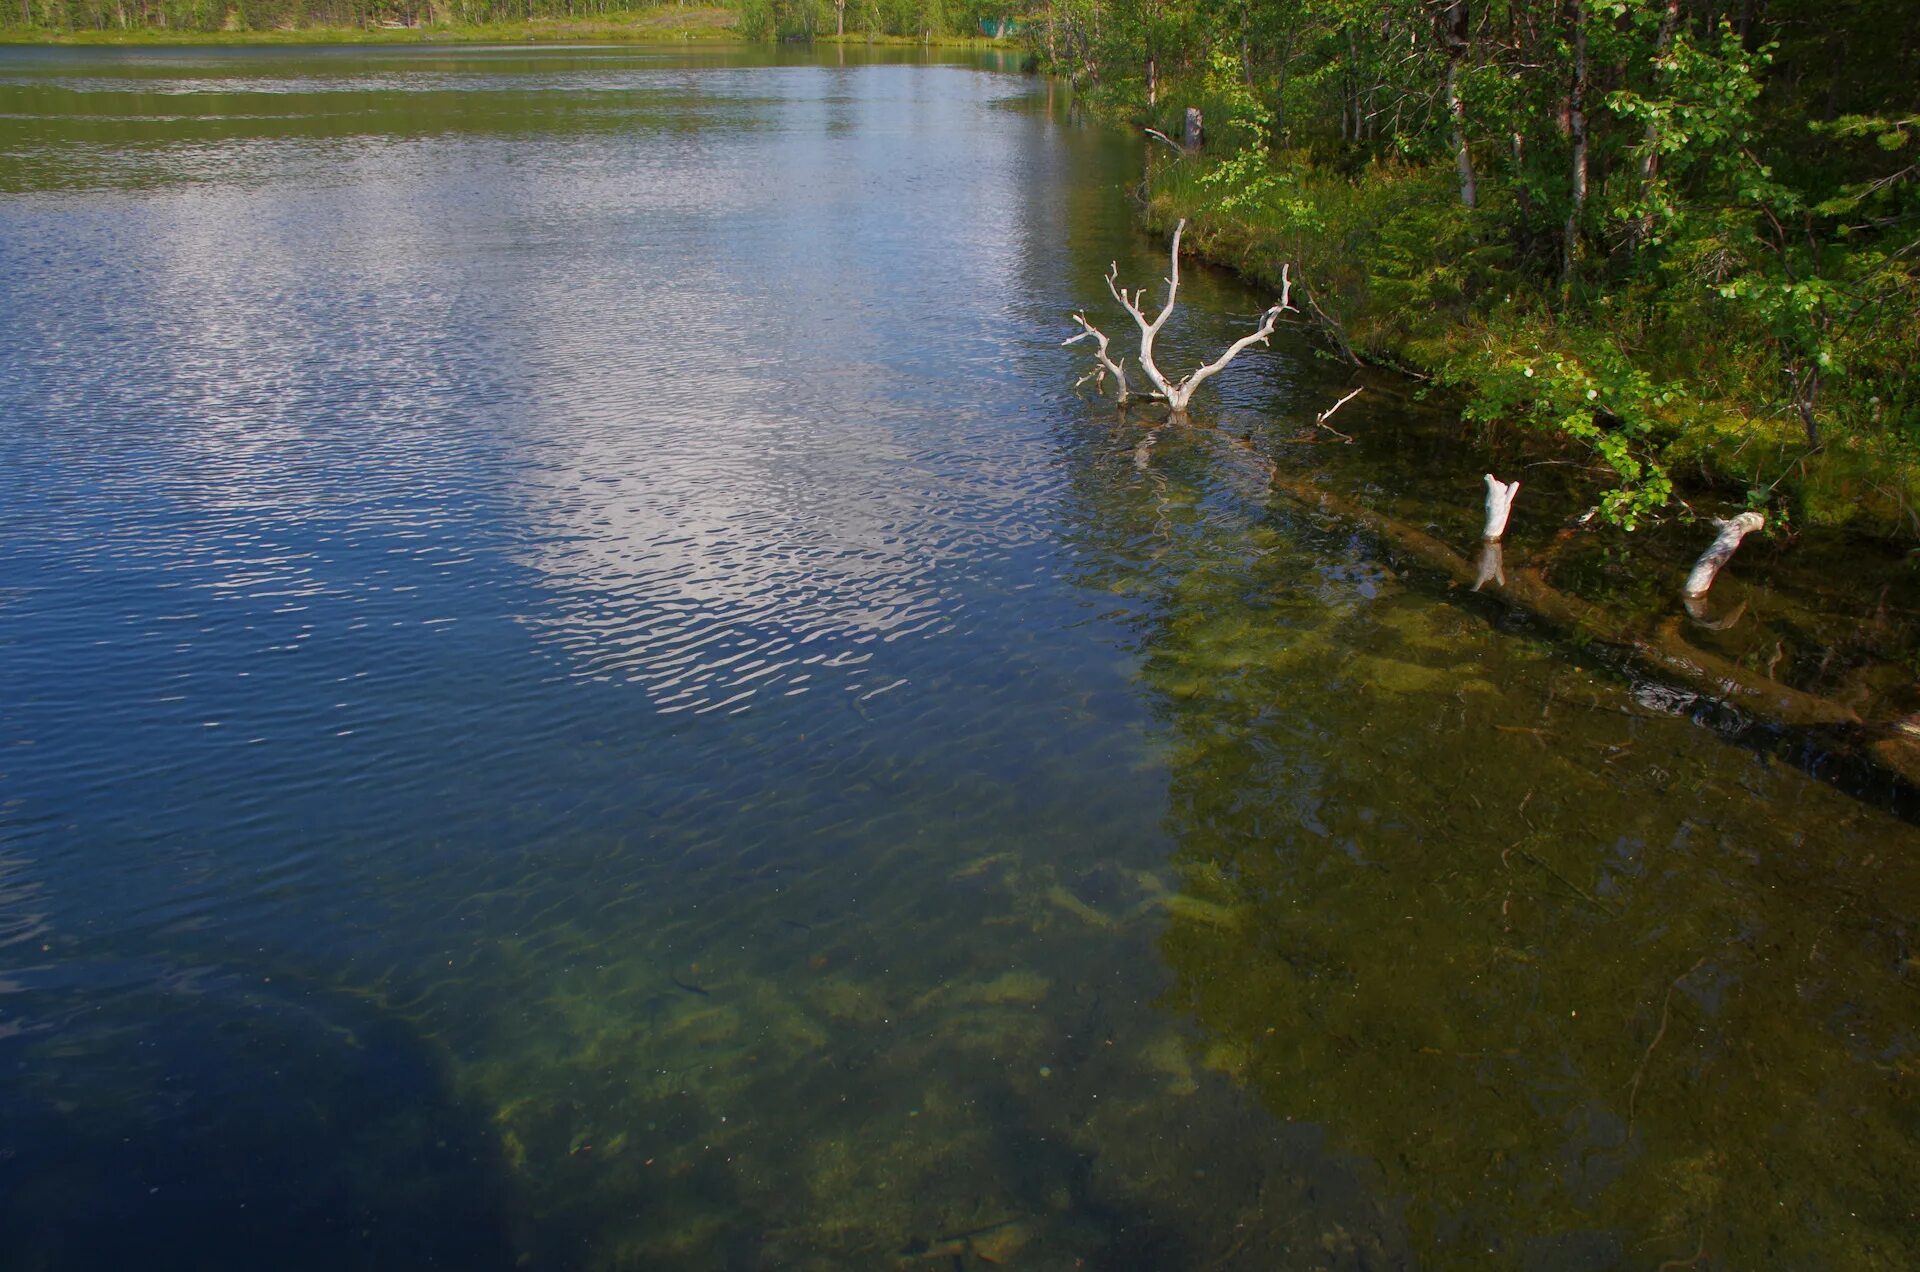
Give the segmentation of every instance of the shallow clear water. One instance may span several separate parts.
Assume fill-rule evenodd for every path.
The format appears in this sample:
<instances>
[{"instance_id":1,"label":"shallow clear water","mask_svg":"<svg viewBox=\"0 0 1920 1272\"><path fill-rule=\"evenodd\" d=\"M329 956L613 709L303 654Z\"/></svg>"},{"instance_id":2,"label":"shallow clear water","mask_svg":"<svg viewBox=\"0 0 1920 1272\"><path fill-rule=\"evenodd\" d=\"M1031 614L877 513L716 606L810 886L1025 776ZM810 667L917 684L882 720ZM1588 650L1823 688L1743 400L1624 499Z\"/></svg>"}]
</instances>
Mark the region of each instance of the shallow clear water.
<instances>
[{"instance_id":1,"label":"shallow clear water","mask_svg":"<svg viewBox=\"0 0 1920 1272\"><path fill-rule=\"evenodd\" d=\"M1498 611L1404 569L1364 534L1269 491L1265 456L1400 499L1434 413L1383 390L1343 412L1355 455L1290 442L1343 381L1291 337L1222 376L1202 428L1166 431L1077 397L1065 315L1102 302L1107 260L1142 282L1164 270L1118 193L1141 163L1133 140L1078 122L1054 89L990 63L627 49L0 51L0 1239L18 1268L1544 1267L1905 1267L1916 1263L1915 1047L1920 833ZM1171 343L1175 360L1214 348L1265 301L1201 272ZM1475 454L1450 461L1470 504Z\"/></svg>"}]
</instances>

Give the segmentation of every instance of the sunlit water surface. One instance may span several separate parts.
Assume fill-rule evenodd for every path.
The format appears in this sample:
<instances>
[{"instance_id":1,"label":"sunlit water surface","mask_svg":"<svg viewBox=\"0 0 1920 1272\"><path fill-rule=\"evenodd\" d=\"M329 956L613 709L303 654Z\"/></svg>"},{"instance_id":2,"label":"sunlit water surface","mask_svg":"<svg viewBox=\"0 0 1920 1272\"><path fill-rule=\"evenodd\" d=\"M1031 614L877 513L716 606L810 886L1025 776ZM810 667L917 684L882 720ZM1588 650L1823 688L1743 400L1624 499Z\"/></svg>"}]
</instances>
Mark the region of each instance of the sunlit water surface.
<instances>
[{"instance_id":1,"label":"sunlit water surface","mask_svg":"<svg viewBox=\"0 0 1920 1272\"><path fill-rule=\"evenodd\" d=\"M1317 465L1328 448L1283 445L1343 382L1292 337L1221 378L1208 428L1161 431L1075 396L1067 314L1103 302L1106 261L1147 282L1165 267L1120 198L1141 153L1008 65L665 50L0 51L0 1244L9 1268L1906 1267L1920 1263L1914 1086L1920 838L1910 826L1692 720L1653 692L1391 562L1367 536L1269 493L1259 456ZM1212 350L1265 300L1201 274L1169 360ZM1421 408L1385 393L1343 413L1348 429L1388 436Z\"/></svg>"}]
</instances>

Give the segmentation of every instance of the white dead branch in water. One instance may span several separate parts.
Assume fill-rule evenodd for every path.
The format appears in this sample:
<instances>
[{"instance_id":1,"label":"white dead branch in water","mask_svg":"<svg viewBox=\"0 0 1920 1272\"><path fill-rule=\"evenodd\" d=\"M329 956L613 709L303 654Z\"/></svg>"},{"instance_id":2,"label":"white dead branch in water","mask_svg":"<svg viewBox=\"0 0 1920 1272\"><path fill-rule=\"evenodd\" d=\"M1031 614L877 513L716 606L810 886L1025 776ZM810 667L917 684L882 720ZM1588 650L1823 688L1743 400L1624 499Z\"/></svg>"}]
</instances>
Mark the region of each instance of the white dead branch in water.
<instances>
[{"instance_id":1,"label":"white dead branch in water","mask_svg":"<svg viewBox=\"0 0 1920 1272\"><path fill-rule=\"evenodd\" d=\"M1763 528L1765 521L1763 514L1750 511L1730 519L1716 520L1720 533L1694 565L1683 588L1683 597L1690 601L1704 597L1711 588L1719 572L1737 549L1746 535Z\"/></svg>"},{"instance_id":2,"label":"white dead branch in water","mask_svg":"<svg viewBox=\"0 0 1920 1272\"><path fill-rule=\"evenodd\" d=\"M1062 342L1063 348L1090 338L1096 342L1096 367L1075 383L1076 390L1090 379L1095 380L1096 390L1103 389L1106 375L1112 373L1117 383L1116 403L1123 404L1129 401L1130 395L1122 360L1117 362L1109 355L1109 338L1087 320L1083 311L1072 316L1083 329L1080 334Z\"/></svg>"},{"instance_id":3,"label":"white dead branch in water","mask_svg":"<svg viewBox=\"0 0 1920 1272\"><path fill-rule=\"evenodd\" d=\"M1238 354L1255 343L1267 344L1282 313L1292 311L1290 266L1283 267L1282 298L1262 315L1258 329L1231 345L1219 359L1197 369L1177 384L1170 382L1155 363L1153 345L1174 310L1179 282L1179 249L1185 225L1184 218L1178 224L1172 239L1170 275L1165 279L1168 288L1165 303L1157 315L1150 320L1143 311L1144 289L1129 291L1119 285L1117 261L1111 264L1106 279L1110 292L1136 322L1141 332L1139 362L1154 387L1154 395L1163 398L1176 415L1184 415L1193 392L1204 382L1225 368Z\"/></svg>"},{"instance_id":4,"label":"white dead branch in water","mask_svg":"<svg viewBox=\"0 0 1920 1272\"><path fill-rule=\"evenodd\" d=\"M1364 391L1363 385L1344 396L1331 407L1316 416L1315 425L1322 428L1340 438L1346 443L1350 444L1354 441L1353 437L1331 427L1328 422L1337 411Z\"/></svg>"},{"instance_id":5,"label":"white dead branch in water","mask_svg":"<svg viewBox=\"0 0 1920 1272\"><path fill-rule=\"evenodd\" d=\"M1743 600L1730 614L1716 615L1706 599L1718 573L1738 548L1745 535L1764 527L1764 515L1747 511L1732 519L1715 520L1720 533L1694 565L1683 588L1682 601L1688 615L1698 624L1711 630L1725 630L1737 624L1746 611L1747 603Z\"/></svg>"}]
</instances>

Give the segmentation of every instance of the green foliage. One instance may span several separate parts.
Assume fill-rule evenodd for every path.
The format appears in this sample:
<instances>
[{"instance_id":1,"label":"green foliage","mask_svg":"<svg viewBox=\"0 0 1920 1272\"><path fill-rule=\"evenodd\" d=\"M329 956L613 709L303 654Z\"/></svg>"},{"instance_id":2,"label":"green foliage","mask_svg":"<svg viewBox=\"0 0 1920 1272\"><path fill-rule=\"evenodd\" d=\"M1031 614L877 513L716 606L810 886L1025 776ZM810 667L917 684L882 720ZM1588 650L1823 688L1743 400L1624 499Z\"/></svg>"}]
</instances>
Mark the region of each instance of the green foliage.
<instances>
[{"instance_id":1,"label":"green foliage","mask_svg":"<svg viewBox=\"0 0 1920 1272\"><path fill-rule=\"evenodd\" d=\"M1552 429L1589 446L1618 483L1602 493L1599 505L1604 518L1628 530L1636 529L1647 516L1666 505L1674 490L1669 472L1654 456L1657 442L1669 431L1670 409L1686 399L1684 385L1658 382L1603 337L1588 336L1573 347L1548 345L1553 336L1533 323L1494 333L1478 352L1445 365L1444 381L1469 386L1473 393L1464 412L1477 421L1519 420Z\"/></svg>"},{"instance_id":2,"label":"green foliage","mask_svg":"<svg viewBox=\"0 0 1920 1272\"><path fill-rule=\"evenodd\" d=\"M1467 394L1473 418L1513 420L1590 448L1609 478L1595 497L1613 521L1637 525L1668 500L1677 463L1738 499L1759 488L1798 504L1805 521L1850 520L1872 530L1920 533L1920 402L1911 365L1920 341L1920 96L1898 32L1912 24L1909 0L1770 0L1736 24L1706 0L1290 0L1239 8L1202 0L1041 0L1028 22L1036 53L1121 110L1141 104L1147 64L1157 67L1162 125L1190 103L1208 111L1210 153L1201 163L1158 161L1149 193L1152 219L1191 218L1190 243L1267 281L1290 261L1327 332L1360 353L1425 367Z\"/></svg>"},{"instance_id":3,"label":"green foliage","mask_svg":"<svg viewBox=\"0 0 1920 1272\"><path fill-rule=\"evenodd\" d=\"M1268 138L1273 115L1239 76L1239 61L1224 48L1216 47L1210 56L1204 84L1208 97L1222 105L1226 129L1238 137L1238 145L1223 159L1208 168L1200 182L1213 196L1213 207L1225 213L1261 205L1283 185L1281 174L1272 167Z\"/></svg>"},{"instance_id":4,"label":"green foliage","mask_svg":"<svg viewBox=\"0 0 1920 1272\"><path fill-rule=\"evenodd\" d=\"M847 34L927 40L979 35L979 19L1006 17L1008 10L988 0L848 0L837 10L833 0L730 0L722 7L665 6L632 10L624 0L24 0L18 5L0 5L0 29L62 35L96 33L124 38L198 32L288 32L327 29L361 30L382 35L429 29L441 34L477 27L497 27L503 34L557 34L550 26L587 37L660 38L725 31L727 9L736 15L733 29L752 40L803 39L833 35L842 21Z\"/></svg>"},{"instance_id":5,"label":"green foliage","mask_svg":"<svg viewBox=\"0 0 1920 1272\"><path fill-rule=\"evenodd\" d=\"M728 27L726 10L718 6L633 6L623 0L25 0L16 5L0 5L0 30L34 35L95 40L183 39L198 34L237 38L255 34L322 36L329 32L364 32L369 38L403 38L427 30L459 38L479 27L495 28L501 37L545 34L540 24L564 24L568 32L595 38L663 38L724 33Z\"/></svg>"},{"instance_id":6,"label":"green foliage","mask_svg":"<svg viewBox=\"0 0 1920 1272\"><path fill-rule=\"evenodd\" d=\"M1769 43L1750 53L1724 18L1710 39L1697 42L1684 32L1673 35L1668 51L1650 60L1660 92L1654 96L1623 87L1610 95L1606 104L1621 120L1642 125L1641 139L1624 151L1644 180L1626 180L1613 210L1617 217L1639 223L1642 243L1662 243L1681 212L1682 191L1718 194L1746 204L1764 204L1786 213L1795 201L1790 191L1773 181L1771 169L1754 158L1755 106L1762 92L1762 76L1777 46ZM1643 10L1638 16L1643 30L1648 17ZM1629 6L1618 3L1608 6L1616 12Z\"/></svg>"}]
</instances>

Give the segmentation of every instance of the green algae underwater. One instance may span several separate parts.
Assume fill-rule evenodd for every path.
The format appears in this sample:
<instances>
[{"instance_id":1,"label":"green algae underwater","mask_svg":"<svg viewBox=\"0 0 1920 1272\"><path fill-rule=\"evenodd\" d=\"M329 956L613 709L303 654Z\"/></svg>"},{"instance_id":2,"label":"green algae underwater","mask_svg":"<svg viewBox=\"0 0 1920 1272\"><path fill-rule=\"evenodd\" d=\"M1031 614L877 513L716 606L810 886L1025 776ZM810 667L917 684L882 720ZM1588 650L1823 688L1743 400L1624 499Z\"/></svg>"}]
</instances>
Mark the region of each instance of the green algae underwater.
<instances>
[{"instance_id":1,"label":"green algae underwater","mask_svg":"<svg viewBox=\"0 0 1920 1272\"><path fill-rule=\"evenodd\" d=\"M1365 530L1272 489L1277 464L1463 546L1473 541L1479 472L1515 453L1380 379L1339 418L1353 446L1313 435L1346 378L1292 336L1234 366L1188 428L1074 396L1066 314L1165 263L1113 192L1139 168L1136 142L1084 122L1042 82L899 52L255 51L0 53L9 123L5 268L22 302L0 319L0 378L17 389L0 533L12 656L0 665L10 784L0 840L0 1236L20 1267L1048 1268L1906 1268L1920 1262L1914 1090L1920 835L1889 792L1847 778L1803 738L1768 732L1404 560ZM1701 644L1821 693L1899 693L1920 606L1887 562L1752 543L1714 593L1747 617ZM1690 546L1682 529L1644 545L1599 535L1555 566L1559 585L1658 617ZM1167 345L1182 364L1238 334L1265 299L1197 270ZM1580 473L1530 455L1510 551L1539 551L1579 501ZM1842 606L1877 570L1891 581L1869 616Z\"/></svg>"}]
</instances>

